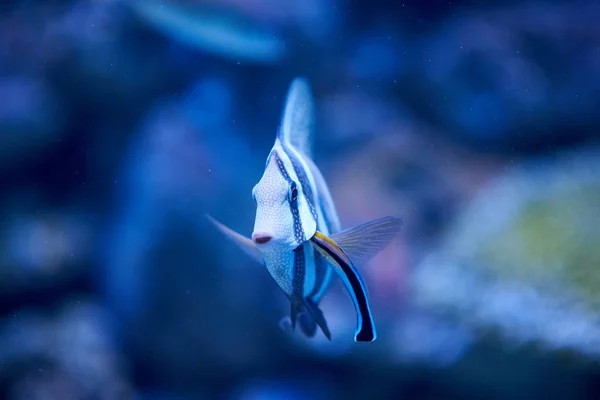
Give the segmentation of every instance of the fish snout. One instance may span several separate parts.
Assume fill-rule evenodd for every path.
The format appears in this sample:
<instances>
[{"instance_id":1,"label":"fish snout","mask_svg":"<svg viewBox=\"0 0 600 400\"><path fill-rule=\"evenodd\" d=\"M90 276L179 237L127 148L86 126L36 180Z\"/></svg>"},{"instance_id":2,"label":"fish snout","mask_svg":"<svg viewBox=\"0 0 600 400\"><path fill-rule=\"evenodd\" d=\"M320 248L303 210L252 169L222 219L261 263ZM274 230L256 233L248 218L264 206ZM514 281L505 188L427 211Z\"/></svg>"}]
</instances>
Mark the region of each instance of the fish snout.
<instances>
[{"instance_id":1,"label":"fish snout","mask_svg":"<svg viewBox=\"0 0 600 400\"><path fill-rule=\"evenodd\" d=\"M268 243L272 238L273 237L265 233L253 233L252 238L252 239L255 243L260 245Z\"/></svg>"}]
</instances>

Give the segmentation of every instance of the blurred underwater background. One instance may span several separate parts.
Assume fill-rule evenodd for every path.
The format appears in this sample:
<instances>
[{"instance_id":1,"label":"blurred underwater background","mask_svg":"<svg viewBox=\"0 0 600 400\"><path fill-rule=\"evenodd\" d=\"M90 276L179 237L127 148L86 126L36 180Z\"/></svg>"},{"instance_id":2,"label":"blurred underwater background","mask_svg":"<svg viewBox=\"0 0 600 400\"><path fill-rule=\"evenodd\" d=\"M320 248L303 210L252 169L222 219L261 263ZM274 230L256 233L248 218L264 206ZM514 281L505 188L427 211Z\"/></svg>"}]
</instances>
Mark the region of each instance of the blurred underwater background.
<instances>
[{"instance_id":1,"label":"blurred underwater background","mask_svg":"<svg viewBox=\"0 0 600 400\"><path fill-rule=\"evenodd\" d=\"M289 399L600 399L600 60L600 2L592 0L419 1L295 0L2 0L0 12L0 398L45 400L108 399L163 400L214 399L236 400ZM207 212L241 233L251 235L255 209L250 192L261 176L276 133L289 83L298 75L309 80L317 109L314 158L330 187L344 228L390 214L404 219L401 235L362 270L370 296L379 339L367 344L352 341L357 315L339 281L321 304L333 336L331 343L320 333L312 339L282 331L277 322L289 312L289 303L268 273L227 240L203 217Z\"/></svg>"}]
</instances>

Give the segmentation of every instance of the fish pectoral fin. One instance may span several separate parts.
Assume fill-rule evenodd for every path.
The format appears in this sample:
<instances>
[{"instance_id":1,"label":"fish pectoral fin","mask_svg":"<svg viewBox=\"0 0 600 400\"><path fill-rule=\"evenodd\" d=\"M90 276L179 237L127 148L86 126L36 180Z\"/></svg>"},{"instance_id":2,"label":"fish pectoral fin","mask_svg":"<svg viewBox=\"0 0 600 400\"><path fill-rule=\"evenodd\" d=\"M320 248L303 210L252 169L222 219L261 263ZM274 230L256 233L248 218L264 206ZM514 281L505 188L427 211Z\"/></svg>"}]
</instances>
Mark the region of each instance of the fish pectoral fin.
<instances>
[{"instance_id":1,"label":"fish pectoral fin","mask_svg":"<svg viewBox=\"0 0 600 400\"><path fill-rule=\"evenodd\" d=\"M264 258L251 239L244 236L229 228L212 217L210 215L206 214L207 219L213 223L224 235L235 243L251 258L258 263L262 265L264 264Z\"/></svg>"},{"instance_id":2,"label":"fish pectoral fin","mask_svg":"<svg viewBox=\"0 0 600 400\"><path fill-rule=\"evenodd\" d=\"M333 268L340 277L353 302L357 316L357 328L355 332L355 342L371 342L375 340L377 336L365 285L359 272L353 264L346 253L330 238L317 231L311 240L314 246Z\"/></svg>"},{"instance_id":3,"label":"fish pectoral fin","mask_svg":"<svg viewBox=\"0 0 600 400\"><path fill-rule=\"evenodd\" d=\"M386 247L397 234L400 230L402 226L402 220L395 217L389 216L370 221L344 230L332 235L331 238L348 256L354 264L361 266L369 262L372 258Z\"/></svg>"}]
</instances>

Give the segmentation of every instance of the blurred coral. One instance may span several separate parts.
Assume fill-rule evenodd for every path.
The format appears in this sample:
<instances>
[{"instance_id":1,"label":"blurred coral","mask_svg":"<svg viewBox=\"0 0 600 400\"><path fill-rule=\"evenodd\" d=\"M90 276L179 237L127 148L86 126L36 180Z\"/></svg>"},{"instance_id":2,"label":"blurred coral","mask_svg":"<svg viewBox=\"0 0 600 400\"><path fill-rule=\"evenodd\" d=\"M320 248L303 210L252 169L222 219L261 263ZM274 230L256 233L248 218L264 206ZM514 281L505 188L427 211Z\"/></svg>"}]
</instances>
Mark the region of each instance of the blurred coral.
<instances>
[{"instance_id":1,"label":"blurred coral","mask_svg":"<svg viewBox=\"0 0 600 400\"><path fill-rule=\"evenodd\" d=\"M450 310L459 318L478 328L499 330L502 335L518 342L533 342L553 349L577 351L588 357L596 357L600 352L600 329L595 310L598 305L598 275L595 267L600 261L600 256L596 243L600 210L597 206L600 192L600 176L596 173L600 169L598 149L589 148L515 167L501 177L487 185L451 227L443 244L418 267L413 282L415 295L419 302L429 307Z\"/></svg>"}]
</instances>

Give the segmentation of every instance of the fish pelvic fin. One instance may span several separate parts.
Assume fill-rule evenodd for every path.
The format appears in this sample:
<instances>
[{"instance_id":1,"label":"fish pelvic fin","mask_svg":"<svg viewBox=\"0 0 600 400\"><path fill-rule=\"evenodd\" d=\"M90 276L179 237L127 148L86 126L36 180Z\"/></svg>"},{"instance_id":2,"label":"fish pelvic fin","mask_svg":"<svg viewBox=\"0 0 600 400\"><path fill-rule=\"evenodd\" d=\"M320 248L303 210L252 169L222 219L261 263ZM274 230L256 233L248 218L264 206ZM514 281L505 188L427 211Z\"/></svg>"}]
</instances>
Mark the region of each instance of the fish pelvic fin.
<instances>
[{"instance_id":1,"label":"fish pelvic fin","mask_svg":"<svg viewBox=\"0 0 600 400\"><path fill-rule=\"evenodd\" d=\"M308 157L311 157L312 151L312 134L314 123L314 105L310 88L306 79L299 77L293 80L288 90L279 130L278 135L281 141L293 147Z\"/></svg>"},{"instance_id":2,"label":"fish pelvic fin","mask_svg":"<svg viewBox=\"0 0 600 400\"><path fill-rule=\"evenodd\" d=\"M317 323L309 313L304 312L299 315L298 323L300 328L305 335L310 338L314 337L316 333L317 329Z\"/></svg>"},{"instance_id":3,"label":"fish pelvic fin","mask_svg":"<svg viewBox=\"0 0 600 400\"><path fill-rule=\"evenodd\" d=\"M350 296L354 305L357 316L357 326L354 339L357 342L371 342L376 340L377 335L371 311L366 287L360 274L347 255L332 239L317 231L311 240L316 249L320 252L341 278L345 288Z\"/></svg>"},{"instance_id":4,"label":"fish pelvic fin","mask_svg":"<svg viewBox=\"0 0 600 400\"><path fill-rule=\"evenodd\" d=\"M355 265L365 265L376 255L386 247L398 233L402 227L402 219L390 216L377 219L352 227L331 235L331 239L345 252Z\"/></svg>"},{"instance_id":5,"label":"fish pelvic fin","mask_svg":"<svg viewBox=\"0 0 600 400\"><path fill-rule=\"evenodd\" d=\"M206 218L214 224L228 239L232 241L252 259L256 262L262 265L264 264L264 258L251 239L244 236L229 228L212 217L206 213Z\"/></svg>"},{"instance_id":6,"label":"fish pelvic fin","mask_svg":"<svg viewBox=\"0 0 600 400\"><path fill-rule=\"evenodd\" d=\"M290 311L290 315L292 330L296 331L295 330L296 324L298 316L302 310L303 308L302 301L297 297L291 297L290 300L291 309Z\"/></svg>"},{"instance_id":7,"label":"fish pelvic fin","mask_svg":"<svg viewBox=\"0 0 600 400\"><path fill-rule=\"evenodd\" d=\"M317 326L316 322L309 313L304 311L298 314L298 324L301 330L308 338L312 338L316 334ZM291 333L295 330L292 326L291 317L289 316L285 316L281 318L279 324L280 328L285 332L289 332Z\"/></svg>"},{"instance_id":8,"label":"fish pelvic fin","mask_svg":"<svg viewBox=\"0 0 600 400\"><path fill-rule=\"evenodd\" d=\"M319 327L327 338L327 339L331 341L331 333L327 325L327 323L323 313L319 306L311 300L307 298L304 299L304 304L309 313L313 320Z\"/></svg>"},{"instance_id":9,"label":"fish pelvic fin","mask_svg":"<svg viewBox=\"0 0 600 400\"><path fill-rule=\"evenodd\" d=\"M290 321L292 330L295 330L296 324L297 322L304 334L308 337L312 337L316 334L317 326L321 329L324 335L331 341L331 333L328 327L326 320L322 311L318 306L318 305L308 298L302 298L295 296L297 297L290 297L291 305Z\"/></svg>"}]
</instances>

